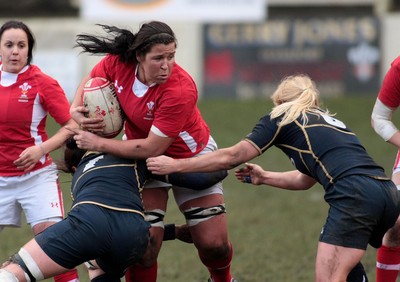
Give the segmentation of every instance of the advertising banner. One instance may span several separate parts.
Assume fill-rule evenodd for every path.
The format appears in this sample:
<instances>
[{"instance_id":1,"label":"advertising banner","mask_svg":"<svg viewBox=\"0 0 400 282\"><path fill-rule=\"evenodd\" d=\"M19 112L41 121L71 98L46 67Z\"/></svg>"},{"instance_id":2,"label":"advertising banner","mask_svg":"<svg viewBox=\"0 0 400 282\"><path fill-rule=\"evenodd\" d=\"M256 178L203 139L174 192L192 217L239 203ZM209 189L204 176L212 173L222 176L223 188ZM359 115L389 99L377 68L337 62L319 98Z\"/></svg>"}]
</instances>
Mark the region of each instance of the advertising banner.
<instances>
[{"instance_id":1,"label":"advertising banner","mask_svg":"<svg viewBox=\"0 0 400 282\"><path fill-rule=\"evenodd\" d=\"M85 20L91 21L102 20L124 21L129 20L140 21L155 20L168 21L186 21L209 22L246 22L263 21L266 17L266 0L81 0L81 17Z\"/></svg>"},{"instance_id":2,"label":"advertising banner","mask_svg":"<svg viewBox=\"0 0 400 282\"><path fill-rule=\"evenodd\" d=\"M204 27L204 82L203 93L204 97L225 97L248 98L260 96L270 96L281 79L285 76L302 73L310 75L316 82L321 94L327 96L376 94L379 89L380 77L380 55L379 20L371 15L354 15L299 17L276 17L261 23L235 24L209 24Z\"/></svg>"}]
</instances>

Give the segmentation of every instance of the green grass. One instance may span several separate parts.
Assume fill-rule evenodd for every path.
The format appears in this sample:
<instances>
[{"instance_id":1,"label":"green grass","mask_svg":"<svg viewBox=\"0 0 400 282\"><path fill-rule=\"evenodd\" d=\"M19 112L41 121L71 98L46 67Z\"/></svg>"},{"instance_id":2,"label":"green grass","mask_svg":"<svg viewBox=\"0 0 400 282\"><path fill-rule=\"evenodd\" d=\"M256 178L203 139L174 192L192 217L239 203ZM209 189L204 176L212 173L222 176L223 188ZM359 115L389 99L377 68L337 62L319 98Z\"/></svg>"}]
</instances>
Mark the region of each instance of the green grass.
<instances>
[{"instance_id":1,"label":"green grass","mask_svg":"<svg viewBox=\"0 0 400 282\"><path fill-rule=\"evenodd\" d=\"M226 204L228 212L229 229L234 248L234 258L232 264L232 271L236 279L241 282L288 281L306 282L313 281L314 273L314 264L319 233L325 219L328 207L323 198L323 189L318 185L307 191L297 192L287 191L266 187L256 187L237 182L232 173L224 182ZM199 106L211 129L213 135L220 147L233 145L247 134L260 117L270 110L271 102L262 100L243 101L227 100L207 100L200 102ZM375 159L390 174L396 150L377 136L370 126L370 115L375 97L348 97L343 99L323 101L326 107L354 130L367 150ZM159 259L159 269L158 280L162 282L188 282L207 281L208 273L199 260L194 246L177 241L164 242ZM0 261L4 260L32 236L29 228L25 226L21 229L6 229L0 236ZM273 148L253 161L268 169L279 171L292 169L290 162L279 150ZM376 250L370 247L363 261L371 281L375 280L375 260ZM184 223L183 217L178 211L171 195L166 222ZM69 177L64 174L61 180L67 210L69 206ZM79 267L82 282L89 281L83 267Z\"/></svg>"}]
</instances>

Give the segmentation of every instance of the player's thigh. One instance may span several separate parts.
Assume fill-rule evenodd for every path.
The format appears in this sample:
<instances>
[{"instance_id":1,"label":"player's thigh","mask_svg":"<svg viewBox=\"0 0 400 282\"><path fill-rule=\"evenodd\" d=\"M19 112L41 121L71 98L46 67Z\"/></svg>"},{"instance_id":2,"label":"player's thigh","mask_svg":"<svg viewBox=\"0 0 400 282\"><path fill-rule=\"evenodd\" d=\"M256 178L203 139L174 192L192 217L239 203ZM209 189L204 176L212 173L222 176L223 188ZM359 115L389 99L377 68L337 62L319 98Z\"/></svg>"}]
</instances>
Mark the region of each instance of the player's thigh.
<instances>
[{"instance_id":1,"label":"player's thigh","mask_svg":"<svg viewBox=\"0 0 400 282\"><path fill-rule=\"evenodd\" d=\"M365 253L365 250L354 248L348 248L340 246L329 244L323 242L319 242L318 247L316 261L316 281L346 281L347 276L350 271L355 267L358 262L360 262Z\"/></svg>"},{"instance_id":2,"label":"player's thigh","mask_svg":"<svg viewBox=\"0 0 400 282\"><path fill-rule=\"evenodd\" d=\"M228 244L228 239L227 216L226 212L222 212L214 215L212 213L207 217L195 224L188 224L190 230L193 241L196 246L203 246L206 248L213 248ZM224 199L222 194L211 194L209 195L192 199L180 205L180 210L184 213L188 210L194 207L199 208L204 208L217 207L224 204Z\"/></svg>"},{"instance_id":3,"label":"player's thigh","mask_svg":"<svg viewBox=\"0 0 400 282\"><path fill-rule=\"evenodd\" d=\"M27 243L19 250L18 254L23 261L26 266L27 264L33 275L35 272L35 277L39 273L45 278L51 277L58 274L62 273L68 270L68 269L61 266L51 259L42 249L34 239L32 239Z\"/></svg>"},{"instance_id":4,"label":"player's thigh","mask_svg":"<svg viewBox=\"0 0 400 282\"><path fill-rule=\"evenodd\" d=\"M396 222L395 225L386 232L383 238L382 244L388 247L398 247L400 244L400 217L399 217Z\"/></svg>"},{"instance_id":5,"label":"player's thigh","mask_svg":"<svg viewBox=\"0 0 400 282\"><path fill-rule=\"evenodd\" d=\"M392 177L392 181L397 185L399 186L400 184L400 167L399 170L393 173ZM400 191L399 187L398 188Z\"/></svg>"},{"instance_id":6,"label":"player's thigh","mask_svg":"<svg viewBox=\"0 0 400 282\"><path fill-rule=\"evenodd\" d=\"M175 201L181 210L189 208L193 200L197 204L201 204L202 207L209 207L213 205L218 205L224 203L223 194L223 189L222 182L219 182L214 185L206 189L200 190L194 190L189 187L181 187L173 186L173 192ZM215 194L219 195L219 197L207 197Z\"/></svg>"},{"instance_id":7,"label":"player's thigh","mask_svg":"<svg viewBox=\"0 0 400 282\"><path fill-rule=\"evenodd\" d=\"M0 187L0 231L6 226L21 227L22 223L22 207L14 200L13 199L7 200L7 196L5 195L8 191L4 194Z\"/></svg>"},{"instance_id":8,"label":"player's thigh","mask_svg":"<svg viewBox=\"0 0 400 282\"><path fill-rule=\"evenodd\" d=\"M34 175L31 176L29 182L23 194L20 194L18 200L24 210L28 224L35 224L47 221L48 218L53 218L57 217L60 219L63 217L64 213L62 197L62 193L58 181L58 174L53 165L44 168Z\"/></svg>"},{"instance_id":9,"label":"player's thigh","mask_svg":"<svg viewBox=\"0 0 400 282\"><path fill-rule=\"evenodd\" d=\"M142 197L143 203L145 210L160 209L164 211L166 211L167 207L168 197L168 191L164 188L147 188L142 190Z\"/></svg>"},{"instance_id":10,"label":"player's thigh","mask_svg":"<svg viewBox=\"0 0 400 282\"><path fill-rule=\"evenodd\" d=\"M150 232L150 237L146 251L142 259L141 263L145 266L149 266L153 265L157 258L162 245L164 233L164 219L165 213L167 209L169 184L164 187L164 184L158 181L148 181L142 191L142 198L145 211L146 219L151 225Z\"/></svg>"},{"instance_id":11,"label":"player's thigh","mask_svg":"<svg viewBox=\"0 0 400 282\"><path fill-rule=\"evenodd\" d=\"M19 176L14 176L10 177L0 177L0 225L20 227L22 222L22 208L18 201L18 195L24 193L23 180L26 178Z\"/></svg>"},{"instance_id":12,"label":"player's thigh","mask_svg":"<svg viewBox=\"0 0 400 282\"><path fill-rule=\"evenodd\" d=\"M144 188L142 192L142 198L145 212L145 216L146 220L151 224L150 234L152 239L149 245L161 245L161 242L155 243L155 241L162 241L163 236L164 224L164 217L167 209L168 197L168 188L164 187L155 187L153 188Z\"/></svg>"},{"instance_id":13,"label":"player's thigh","mask_svg":"<svg viewBox=\"0 0 400 282\"><path fill-rule=\"evenodd\" d=\"M400 245L400 216L399 216L396 221L394 225L388 230L384 236L383 240L383 244L390 247L396 247ZM392 176L392 180L396 185L399 190L400 188L400 167L395 167L395 170Z\"/></svg>"}]
</instances>

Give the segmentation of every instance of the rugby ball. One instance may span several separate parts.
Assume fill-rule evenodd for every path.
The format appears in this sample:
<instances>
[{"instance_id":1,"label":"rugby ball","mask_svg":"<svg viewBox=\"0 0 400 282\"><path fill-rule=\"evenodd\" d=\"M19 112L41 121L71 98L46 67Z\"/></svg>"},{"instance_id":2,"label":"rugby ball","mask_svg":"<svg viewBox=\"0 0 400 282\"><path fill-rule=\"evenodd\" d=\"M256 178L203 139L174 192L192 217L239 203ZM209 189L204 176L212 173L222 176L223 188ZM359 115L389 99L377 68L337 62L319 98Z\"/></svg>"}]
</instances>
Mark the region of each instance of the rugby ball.
<instances>
[{"instance_id":1,"label":"rugby ball","mask_svg":"<svg viewBox=\"0 0 400 282\"><path fill-rule=\"evenodd\" d=\"M118 135L123 128L124 120L124 114L117 97L113 83L104 78L98 77L93 77L84 85L83 94L83 105L89 110L86 114L86 117L92 118L101 116L103 118L106 125L102 133L96 133L101 136L108 138L112 138Z\"/></svg>"}]
</instances>

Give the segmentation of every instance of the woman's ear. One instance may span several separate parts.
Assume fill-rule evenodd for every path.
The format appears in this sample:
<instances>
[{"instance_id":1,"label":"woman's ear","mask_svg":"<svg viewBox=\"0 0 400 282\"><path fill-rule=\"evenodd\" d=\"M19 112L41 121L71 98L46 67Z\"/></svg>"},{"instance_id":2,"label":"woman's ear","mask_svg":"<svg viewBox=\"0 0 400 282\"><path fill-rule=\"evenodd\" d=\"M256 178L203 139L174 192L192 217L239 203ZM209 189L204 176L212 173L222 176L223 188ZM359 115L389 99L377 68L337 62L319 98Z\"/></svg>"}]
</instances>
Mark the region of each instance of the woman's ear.
<instances>
[{"instance_id":1,"label":"woman's ear","mask_svg":"<svg viewBox=\"0 0 400 282\"><path fill-rule=\"evenodd\" d=\"M143 56L138 54L137 52L136 54L136 59L138 63L141 63L143 59Z\"/></svg>"}]
</instances>

